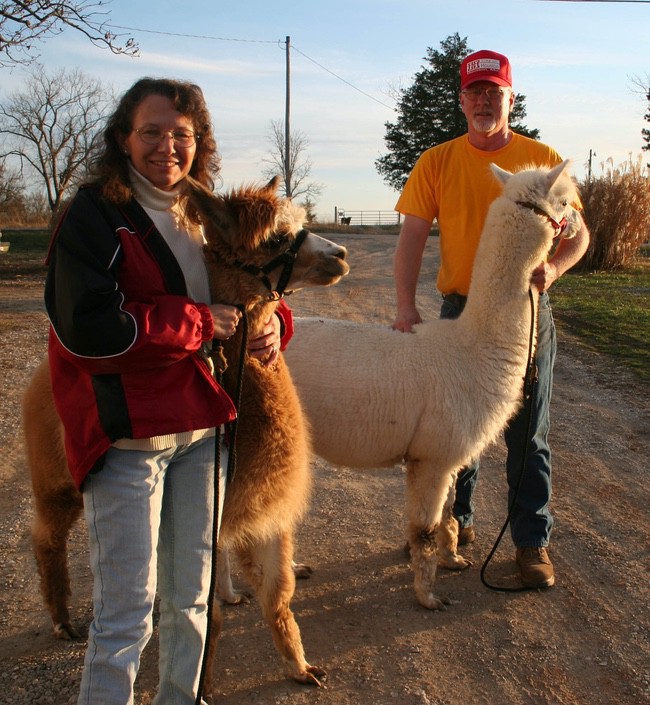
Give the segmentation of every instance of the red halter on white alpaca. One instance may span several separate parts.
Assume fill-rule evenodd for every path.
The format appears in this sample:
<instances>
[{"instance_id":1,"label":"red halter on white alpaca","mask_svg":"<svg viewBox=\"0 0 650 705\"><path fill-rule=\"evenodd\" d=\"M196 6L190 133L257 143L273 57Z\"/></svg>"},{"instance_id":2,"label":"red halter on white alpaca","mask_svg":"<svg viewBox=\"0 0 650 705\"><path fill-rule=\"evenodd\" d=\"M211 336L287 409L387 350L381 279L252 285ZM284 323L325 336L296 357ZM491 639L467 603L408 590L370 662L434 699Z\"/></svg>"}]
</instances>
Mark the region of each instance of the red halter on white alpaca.
<instances>
[{"instance_id":1,"label":"red halter on white alpaca","mask_svg":"<svg viewBox=\"0 0 650 705\"><path fill-rule=\"evenodd\" d=\"M533 203L528 202L516 201L517 205L527 208L540 215L546 218L553 227L555 232L555 238L562 234L568 225L568 221L566 217L564 217L558 222L549 214Z\"/></svg>"}]
</instances>

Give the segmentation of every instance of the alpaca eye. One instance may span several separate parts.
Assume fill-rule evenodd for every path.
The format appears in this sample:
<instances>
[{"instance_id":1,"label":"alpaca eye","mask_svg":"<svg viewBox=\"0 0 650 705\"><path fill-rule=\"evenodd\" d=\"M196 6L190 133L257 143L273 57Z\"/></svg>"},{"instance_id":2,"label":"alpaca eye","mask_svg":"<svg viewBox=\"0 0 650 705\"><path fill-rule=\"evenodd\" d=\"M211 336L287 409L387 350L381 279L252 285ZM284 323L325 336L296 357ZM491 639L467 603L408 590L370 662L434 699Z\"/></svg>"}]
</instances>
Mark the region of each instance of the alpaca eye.
<instances>
[{"instance_id":1,"label":"alpaca eye","mask_svg":"<svg viewBox=\"0 0 650 705\"><path fill-rule=\"evenodd\" d=\"M285 236L276 233L272 234L267 241L268 249L274 250L282 246L286 239Z\"/></svg>"}]
</instances>

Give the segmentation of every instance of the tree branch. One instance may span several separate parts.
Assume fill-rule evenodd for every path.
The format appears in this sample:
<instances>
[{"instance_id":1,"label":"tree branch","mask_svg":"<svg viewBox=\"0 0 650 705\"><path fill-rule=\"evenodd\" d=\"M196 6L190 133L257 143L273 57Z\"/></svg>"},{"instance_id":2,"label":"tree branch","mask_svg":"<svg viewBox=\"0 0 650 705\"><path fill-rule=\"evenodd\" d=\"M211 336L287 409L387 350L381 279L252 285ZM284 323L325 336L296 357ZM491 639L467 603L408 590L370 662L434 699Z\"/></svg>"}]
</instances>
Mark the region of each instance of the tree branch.
<instances>
[{"instance_id":1,"label":"tree branch","mask_svg":"<svg viewBox=\"0 0 650 705\"><path fill-rule=\"evenodd\" d=\"M109 29L107 23L108 12L97 8L103 8L106 3L86 0L74 0L59 2L46 2L42 0L6 0L0 6L0 66L8 66L16 64L31 64L37 57L33 43L61 33L66 26L84 34L94 45L108 47L114 54L124 54L130 56L138 56L139 48L133 37L128 37L124 43L120 43L120 37L126 36L116 34Z\"/></svg>"}]
</instances>

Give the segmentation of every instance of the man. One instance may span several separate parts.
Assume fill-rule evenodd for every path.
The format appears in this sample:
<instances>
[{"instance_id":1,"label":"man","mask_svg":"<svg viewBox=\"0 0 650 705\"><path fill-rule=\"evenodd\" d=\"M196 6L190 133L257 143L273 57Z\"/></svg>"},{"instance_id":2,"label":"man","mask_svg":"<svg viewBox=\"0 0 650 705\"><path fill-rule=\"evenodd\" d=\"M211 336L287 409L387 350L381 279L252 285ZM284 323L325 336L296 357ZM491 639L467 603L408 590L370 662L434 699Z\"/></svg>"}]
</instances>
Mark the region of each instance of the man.
<instances>
[{"instance_id":1,"label":"man","mask_svg":"<svg viewBox=\"0 0 650 705\"><path fill-rule=\"evenodd\" d=\"M500 186L489 169L490 162L512 172L529 165L553 166L563 161L551 147L510 131L509 117L515 98L512 88L511 65L506 57L493 51L481 50L466 57L461 64L461 107L469 126L466 134L425 151L417 161L395 208L404 218L395 254L394 275L397 299L397 314L392 327L406 333L422 320L415 304L416 289L424 250L433 220L437 219L440 230L440 267L436 284L443 297L440 318L457 318L462 312L468 291L475 253L489 205L500 194ZM581 227L573 239L561 241L554 253L533 271L532 282L540 292L536 361L539 377L534 396L511 422L505 431L509 503L516 499L511 520L511 535L516 548L516 559L524 586L531 588L549 588L555 583L554 569L547 552L553 521L549 508L551 493L551 452L548 444L549 412L556 344L555 331L547 292L553 282L578 261L588 246L589 232L581 219ZM461 471L457 480L454 513L459 523L459 545L475 540L473 492L478 478L478 460ZM524 463L523 450L527 440L528 445L520 488L516 491ZM527 417L532 406L532 426L527 439Z\"/></svg>"}]
</instances>

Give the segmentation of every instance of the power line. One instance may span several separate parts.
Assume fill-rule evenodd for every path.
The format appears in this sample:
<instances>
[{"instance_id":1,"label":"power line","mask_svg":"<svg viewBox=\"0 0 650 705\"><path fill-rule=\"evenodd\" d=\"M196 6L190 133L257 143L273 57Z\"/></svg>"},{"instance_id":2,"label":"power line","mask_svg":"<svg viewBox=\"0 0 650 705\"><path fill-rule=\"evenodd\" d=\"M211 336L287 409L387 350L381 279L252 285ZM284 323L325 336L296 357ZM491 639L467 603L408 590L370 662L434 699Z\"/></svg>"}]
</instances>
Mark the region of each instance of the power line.
<instances>
[{"instance_id":1,"label":"power line","mask_svg":"<svg viewBox=\"0 0 650 705\"><path fill-rule=\"evenodd\" d=\"M274 44L281 45L285 44L285 40L262 40L244 39L191 34L160 31L109 24L111 28L126 30L132 32L141 32L166 36L172 36L184 38L202 39L213 41L223 41L249 43ZM363 95L368 98L391 110L395 110L395 108L383 102L359 88L326 67L297 48L292 44L291 49L297 52L320 68Z\"/></svg>"},{"instance_id":2,"label":"power line","mask_svg":"<svg viewBox=\"0 0 650 705\"><path fill-rule=\"evenodd\" d=\"M360 93L383 106L395 111L395 108L384 103L373 96L358 88L348 81L324 66L295 47L293 44L292 48L307 59L322 69Z\"/></svg>"},{"instance_id":3,"label":"power line","mask_svg":"<svg viewBox=\"0 0 650 705\"><path fill-rule=\"evenodd\" d=\"M262 43L277 44L276 40L263 40L243 39L223 37L218 37L206 35L199 35L182 33L178 33L153 30L116 25L107 22L107 27L136 32L140 32L159 35L201 39L219 41L225 41L249 43Z\"/></svg>"},{"instance_id":4,"label":"power line","mask_svg":"<svg viewBox=\"0 0 650 705\"><path fill-rule=\"evenodd\" d=\"M581 2L604 3L620 3L643 4L649 4L650 0L537 0L537 1L560 2Z\"/></svg>"}]
</instances>

